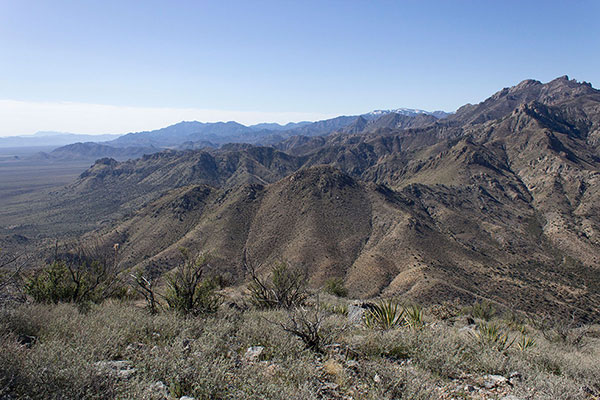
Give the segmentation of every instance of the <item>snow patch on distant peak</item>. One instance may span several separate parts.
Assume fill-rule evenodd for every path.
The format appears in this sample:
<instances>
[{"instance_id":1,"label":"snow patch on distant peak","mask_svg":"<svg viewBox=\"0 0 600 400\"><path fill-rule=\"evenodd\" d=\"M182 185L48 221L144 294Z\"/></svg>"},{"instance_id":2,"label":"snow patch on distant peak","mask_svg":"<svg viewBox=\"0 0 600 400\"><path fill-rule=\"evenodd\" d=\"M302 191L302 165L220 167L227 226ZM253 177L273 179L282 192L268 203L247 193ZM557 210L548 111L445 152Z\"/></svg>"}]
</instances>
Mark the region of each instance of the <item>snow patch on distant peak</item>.
<instances>
[{"instance_id":1,"label":"snow patch on distant peak","mask_svg":"<svg viewBox=\"0 0 600 400\"><path fill-rule=\"evenodd\" d=\"M434 112L419 109L405 108L396 108L398 109L379 110L375 110L370 112L364 115L373 116L379 116L392 113L400 114L401 115L412 116L420 114L432 115L438 118L442 118L451 114L443 111L432 111Z\"/></svg>"}]
</instances>

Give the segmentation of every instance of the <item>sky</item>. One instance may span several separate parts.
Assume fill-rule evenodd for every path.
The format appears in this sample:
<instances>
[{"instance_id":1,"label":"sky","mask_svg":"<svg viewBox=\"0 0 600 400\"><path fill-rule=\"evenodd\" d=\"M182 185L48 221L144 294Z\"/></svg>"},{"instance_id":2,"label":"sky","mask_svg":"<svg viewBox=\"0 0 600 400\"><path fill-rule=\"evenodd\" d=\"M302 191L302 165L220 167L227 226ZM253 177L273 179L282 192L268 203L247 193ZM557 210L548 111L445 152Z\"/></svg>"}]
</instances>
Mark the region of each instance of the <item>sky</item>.
<instances>
[{"instance_id":1,"label":"sky","mask_svg":"<svg viewBox=\"0 0 600 400\"><path fill-rule=\"evenodd\" d=\"M356 115L374 110L404 107L451 111L467 103L478 103L500 89L530 78L545 82L565 74L600 88L600 0L549 1L476 0L362 1L304 1L101 0L0 0L0 137L50 130L92 134L117 133L155 129L183 120L216 121L235 120L245 124L323 119L339 115Z\"/></svg>"}]
</instances>

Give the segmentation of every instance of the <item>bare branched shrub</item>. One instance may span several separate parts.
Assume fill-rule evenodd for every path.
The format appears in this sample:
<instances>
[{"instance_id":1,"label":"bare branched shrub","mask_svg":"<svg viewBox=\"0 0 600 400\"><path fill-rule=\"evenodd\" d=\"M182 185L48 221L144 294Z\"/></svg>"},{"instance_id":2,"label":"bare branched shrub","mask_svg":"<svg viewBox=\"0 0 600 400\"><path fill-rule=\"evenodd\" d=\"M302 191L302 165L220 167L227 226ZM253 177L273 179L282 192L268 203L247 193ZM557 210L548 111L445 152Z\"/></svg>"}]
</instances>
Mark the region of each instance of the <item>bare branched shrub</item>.
<instances>
[{"instance_id":1,"label":"bare branched shrub","mask_svg":"<svg viewBox=\"0 0 600 400\"><path fill-rule=\"evenodd\" d=\"M263 309L282 308L290 309L304 304L307 297L306 278L300 271L292 269L287 263L282 262L278 263L273 267L268 276L263 278L259 277L255 268L248 262L244 262L244 269L250 274L252 281L248 287L251 302L256 306Z\"/></svg>"},{"instance_id":2,"label":"bare branched shrub","mask_svg":"<svg viewBox=\"0 0 600 400\"><path fill-rule=\"evenodd\" d=\"M307 349L320 353L323 352L324 337L323 330L323 323L325 315L321 311L319 301L312 307L304 307L300 306L293 309L287 309L287 320L283 323L277 322L276 324L280 326L283 330L299 338L304 344Z\"/></svg>"},{"instance_id":3,"label":"bare branched shrub","mask_svg":"<svg viewBox=\"0 0 600 400\"><path fill-rule=\"evenodd\" d=\"M214 281L203 277L204 272L209 266L209 255L205 253L196 256L192 256L187 249L180 249L183 259L182 263L171 273L166 276L167 285L165 299L170 308L175 310L184 314L201 314L215 312L218 308L221 302L220 296L216 293L217 287Z\"/></svg>"},{"instance_id":4,"label":"bare branched shrub","mask_svg":"<svg viewBox=\"0 0 600 400\"><path fill-rule=\"evenodd\" d=\"M27 259L19 255L0 257L0 304L12 301L21 302L25 300L23 291L24 285L22 271ZM0 248L0 256L2 255Z\"/></svg>"},{"instance_id":5,"label":"bare branched shrub","mask_svg":"<svg viewBox=\"0 0 600 400\"><path fill-rule=\"evenodd\" d=\"M135 291L139 294L143 296L146 302L147 308L152 315L158 313L160 306L155 288L157 280L145 276L143 270L139 270L134 273L130 275L132 280L132 286Z\"/></svg>"},{"instance_id":6,"label":"bare branched shrub","mask_svg":"<svg viewBox=\"0 0 600 400\"><path fill-rule=\"evenodd\" d=\"M541 331L546 340L555 343L567 344L579 348L583 345L583 340L586 336L589 330L589 327L577 321L573 312L569 319L562 319L558 317L547 314L539 318L532 318L529 322L537 329Z\"/></svg>"}]
</instances>

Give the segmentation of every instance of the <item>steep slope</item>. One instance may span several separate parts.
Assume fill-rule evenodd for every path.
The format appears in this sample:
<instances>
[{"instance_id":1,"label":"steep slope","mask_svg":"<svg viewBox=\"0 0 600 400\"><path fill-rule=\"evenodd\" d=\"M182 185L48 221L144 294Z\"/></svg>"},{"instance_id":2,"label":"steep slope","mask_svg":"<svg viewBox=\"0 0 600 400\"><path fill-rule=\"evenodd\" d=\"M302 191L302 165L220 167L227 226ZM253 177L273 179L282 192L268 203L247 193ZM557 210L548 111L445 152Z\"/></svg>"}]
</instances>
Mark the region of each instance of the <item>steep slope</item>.
<instances>
[{"instance_id":1,"label":"steep slope","mask_svg":"<svg viewBox=\"0 0 600 400\"><path fill-rule=\"evenodd\" d=\"M395 192L384 186L363 183L329 166L318 166L302 170L271 185L245 185L234 191L216 189L197 185L173 190L162 198L141 209L129 220L105 231L101 236L108 246L116 242L121 244L122 265L129 268L140 267L159 273L172 268L179 260L178 250L182 245L194 251L207 250L214 255L212 273L224 274L235 281L243 282L242 262L245 256L264 273L276 260L285 260L305 270L312 286L320 286L333 275L344 279L353 296L368 297L384 292L389 295L401 295L427 302L459 297L466 301L487 298L509 307L530 311L553 310L566 313L574 310L581 315L594 315L599 305L597 282L580 280L585 272L556 262L557 257L534 229L535 213L524 198L513 202L498 195L497 183L471 188L413 184Z\"/></svg>"}]
</instances>

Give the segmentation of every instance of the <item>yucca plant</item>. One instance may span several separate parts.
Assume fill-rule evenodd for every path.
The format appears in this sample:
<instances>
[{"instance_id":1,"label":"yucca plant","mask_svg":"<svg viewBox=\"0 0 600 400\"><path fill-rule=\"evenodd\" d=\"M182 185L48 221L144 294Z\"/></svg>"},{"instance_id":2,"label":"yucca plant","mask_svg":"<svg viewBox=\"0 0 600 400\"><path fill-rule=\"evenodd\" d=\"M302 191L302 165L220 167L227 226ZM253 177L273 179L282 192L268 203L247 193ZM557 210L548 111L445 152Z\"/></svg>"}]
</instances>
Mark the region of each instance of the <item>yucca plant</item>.
<instances>
[{"instance_id":1,"label":"yucca plant","mask_svg":"<svg viewBox=\"0 0 600 400\"><path fill-rule=\"evenodd\" d=\"M404 309L394 302L390 300L386 301L383 301L372 306L365 314L364 320L367 327L371 329L382 329L387 330L396 327L401 326L405 323L404 316Z\"/></svg>"},{"instance_id":2,"label":"yucca plant","mask_svg":"<svg viewBox=\"0 0 600 400\"><path fill-rule=\"evenodd\" d=\"M515 343L516 337L510 341L509 335L501 330L496 324L480 323L477 331L475 334L478 340L485 344L494 348L499 351L503 351L507 350Z\"/></svg>"},{"instance_id":3,"label":"yucca plant","mask_svg":"<svg viewBox=\"0 0 600 400\"><path fill-rule=\"evenodd\" d=\"M348 315L348 306L345 304L336 304L322 303L321 305L322 309L329 312L334 314L338 314L346 316Z\"/></svg>"},{"instance_id":4,"label":"yucca plant","mask_svg":"<svg viewBox=\"0 0 600 400\"><path fill-rule=\"evenodd\" d=\"M423 315L422 309L416 305L411 305L403 309L405 321L410 328L415 329L420 329L424 326Z\"/></svg>"},{"instance_id":5,"label":"yucca plant","mask_svg":"<svg viewBox=\"0 0 600 400\"><path fill-rule=\"evenodd\" d=\"M534 339L530 337L523 333L520 340L516 344L518 349L523 352L525 351L531 347L535 346L536 343Z\"/></svg>"}]
</instances>

